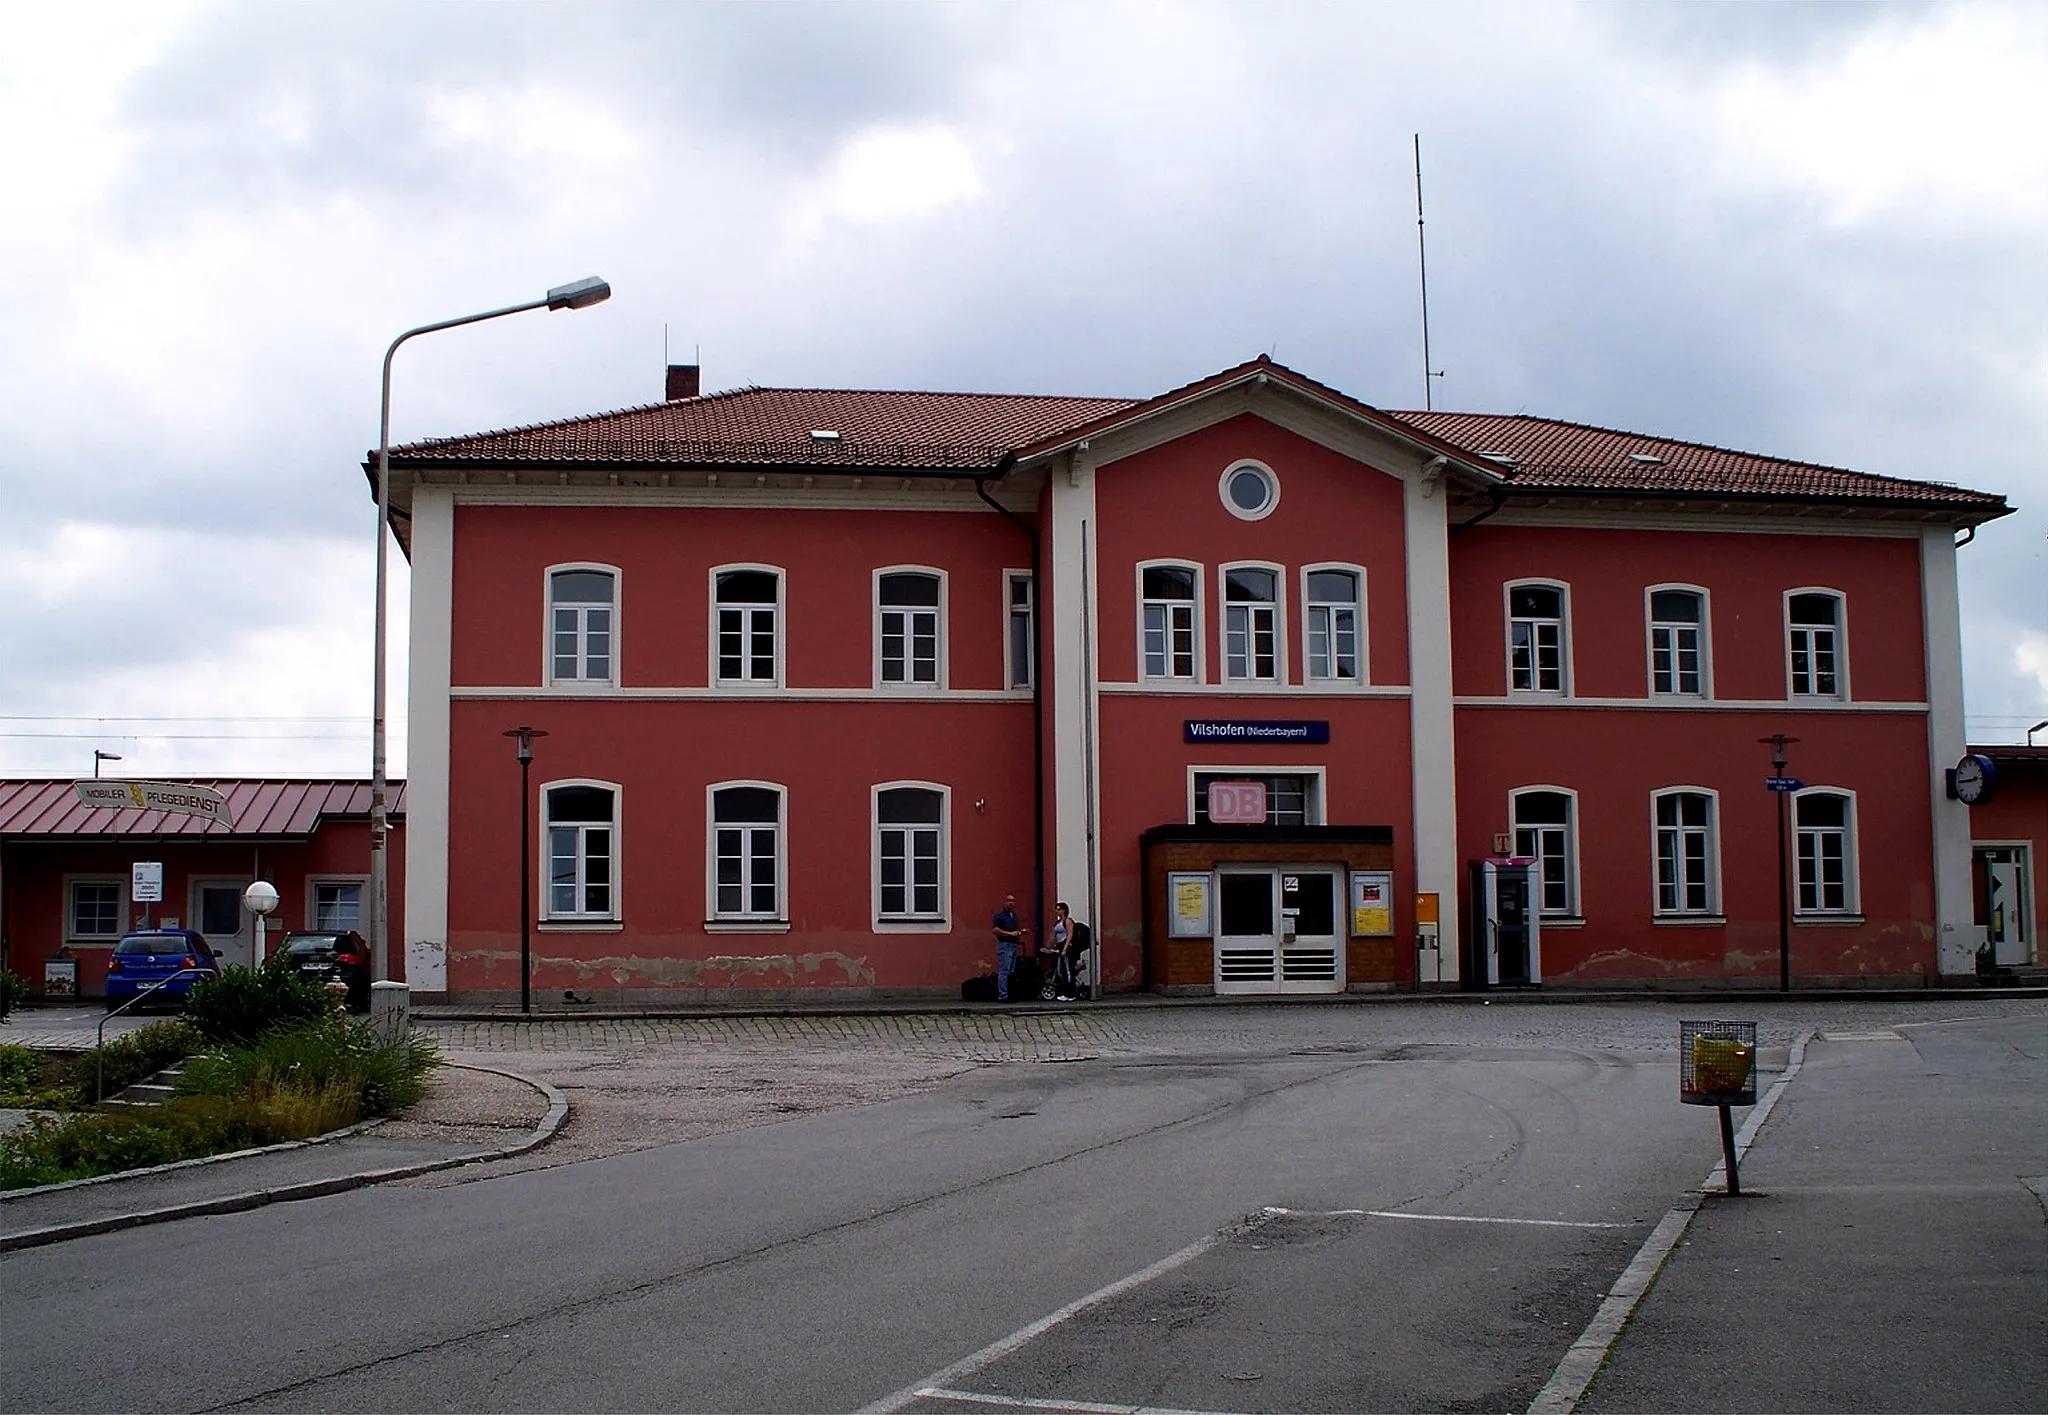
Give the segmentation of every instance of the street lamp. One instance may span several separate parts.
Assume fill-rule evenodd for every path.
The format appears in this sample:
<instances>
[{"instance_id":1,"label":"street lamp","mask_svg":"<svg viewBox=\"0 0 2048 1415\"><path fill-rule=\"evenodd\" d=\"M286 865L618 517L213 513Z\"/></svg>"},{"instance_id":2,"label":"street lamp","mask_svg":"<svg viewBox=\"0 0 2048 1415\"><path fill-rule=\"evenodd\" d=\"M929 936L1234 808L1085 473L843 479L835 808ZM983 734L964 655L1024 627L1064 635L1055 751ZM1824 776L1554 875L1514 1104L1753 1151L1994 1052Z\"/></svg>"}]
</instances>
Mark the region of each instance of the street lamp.
<instances>
[{"instance_id":1,"label":"street lamp","mask_svg":"<svg viewBox=\"0 0 2048 1415\"><path fill-rule=\"evenodd\" d=\"M94 778L99 780L101 763L107 761L118 761L123 760L122 755L95 749L94 754Z\"/></svg>"},{"instance_id":2,"label":"street lamp","mask_svg":"<svg viewBox=\"0 0 2048 1415\"><path fill-rule=\"evenodd\" d=\"M390 517L389 431L392 360L400 345L416 336L536 309L583 309L610 298L609 283L595 276L552 288L540 299L420 326L404 332L391 343L383 360L377 481L378 525L375 562L375 598L373 620L373 684L369 941L374 981L389 977L387 878L388 820L386 766L387 551L386 543Z\"/></svg>"},{"instance_id":3,"label":"street lamp","mask_svg":"<svg viewBox=\"0 0 2048 1415\"><path fill-rule=\"evenodd\" d=\"M1788 818L1791 793L1803 787L1803 782L1784 774L1788 761L1783 750L1787 745L1796 744L1800 739L1780 733L1757 739L1760 744L1774 747L1771 762L1773 772L1766 784L1777 800L1777 827L1779 890L1779 925L1781 952L1781 992L1789 992L1791 899L1788 860Z\"/></svg>"},{"instance_id":4,"label":"street lamp","mask_svg":"<svg viewBox=\"0 0 2048 1415\"><path fill-rule=\"evenodd\" d=\"M531 851L529 774L533 739L549 735L545 730L522 726L504 731L501 735L517 739L517 757L520 767L520 873L519 920L521 976L521 1011L530 1014L530 920L532 911L531 888Z\"/></svg>"},{"instance_id":5,"label":"street lamp","mask_svg":"<svg viewBox=\"0 0 2048 1415\"><path fill-rule=\"evenodd\" d=\"M2034 734L2048 728L2048 720L2043 720L2028 728L2026 734L2026 743L2031 748L2034 744Z\"/></svg>"}]
</instances>

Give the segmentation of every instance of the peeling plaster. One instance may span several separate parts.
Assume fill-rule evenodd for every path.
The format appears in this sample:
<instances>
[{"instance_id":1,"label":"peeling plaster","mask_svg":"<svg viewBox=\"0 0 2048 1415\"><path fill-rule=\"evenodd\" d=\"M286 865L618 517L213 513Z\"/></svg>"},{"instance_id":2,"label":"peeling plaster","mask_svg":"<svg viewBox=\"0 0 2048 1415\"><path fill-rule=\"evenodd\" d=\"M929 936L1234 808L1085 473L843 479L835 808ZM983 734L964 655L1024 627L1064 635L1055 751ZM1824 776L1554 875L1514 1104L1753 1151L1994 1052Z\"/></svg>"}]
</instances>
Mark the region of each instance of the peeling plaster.
<instances>
[{"instance_id":1,"label":"peeling plaster","mask_svg":"<svg viewBox=\"0 0 2048 1415\"><path fill-rule=\"evenodd\" d=\"M585 958L535 955L532 960L534 971L573 970L579 983L588 983L602 972L618 985L707 986L716 978L725 985L738 984L742 978L752 985L797 984L800 974L814 976L827 969L836 969L845 984L873 986L877 978L867 958L833 952L755 956L720 955L702 959L632 955ZM451 953L450 962L480 964L487 976L502 965L517 974L520 955L515 951L480 949Z\"/></svg>"}]
</instances>

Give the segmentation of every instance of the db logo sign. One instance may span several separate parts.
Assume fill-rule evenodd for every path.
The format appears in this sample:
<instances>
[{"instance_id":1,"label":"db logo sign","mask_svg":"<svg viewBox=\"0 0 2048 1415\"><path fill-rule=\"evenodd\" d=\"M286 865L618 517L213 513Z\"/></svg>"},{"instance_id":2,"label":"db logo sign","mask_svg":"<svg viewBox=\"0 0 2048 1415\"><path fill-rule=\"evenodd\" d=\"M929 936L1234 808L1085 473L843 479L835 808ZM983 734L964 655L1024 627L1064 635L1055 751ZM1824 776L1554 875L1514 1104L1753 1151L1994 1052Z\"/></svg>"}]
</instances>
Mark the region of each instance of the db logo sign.
<instances>
[{"instance_id":1,"label":"db logo sign","mask_svg":"<svg viewBox=\"0 0 2048 1415\"><path fill-rule=\"evenodd\" d=\"M1214 782L1209 787L1208 812L1211 822L1221 824L1264 824L1267 818L1266 789L1264 782L1242 781L1238 782Z\"/></svg>"}]
</instances>

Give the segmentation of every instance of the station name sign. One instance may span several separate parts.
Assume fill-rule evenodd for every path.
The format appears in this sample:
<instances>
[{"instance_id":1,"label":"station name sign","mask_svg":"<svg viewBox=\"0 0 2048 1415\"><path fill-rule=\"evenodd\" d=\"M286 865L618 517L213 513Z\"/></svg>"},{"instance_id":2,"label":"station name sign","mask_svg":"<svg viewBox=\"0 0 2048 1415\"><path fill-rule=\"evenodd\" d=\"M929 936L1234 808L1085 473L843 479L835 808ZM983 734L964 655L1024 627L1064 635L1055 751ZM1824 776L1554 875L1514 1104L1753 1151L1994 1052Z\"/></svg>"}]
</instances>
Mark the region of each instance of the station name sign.
<instances>
[{"instance_id":1,"label":"station name sign","mask_svg":"<svg viewBox=\"0 0 2048 1415\"><path fill-rule=\"evenodd\" d=\"M1276 721L1199 719L1184 721L1184 743L1289 743L1324 744L1330 741L1329 721Z\"/></svg>"}]
</instances>

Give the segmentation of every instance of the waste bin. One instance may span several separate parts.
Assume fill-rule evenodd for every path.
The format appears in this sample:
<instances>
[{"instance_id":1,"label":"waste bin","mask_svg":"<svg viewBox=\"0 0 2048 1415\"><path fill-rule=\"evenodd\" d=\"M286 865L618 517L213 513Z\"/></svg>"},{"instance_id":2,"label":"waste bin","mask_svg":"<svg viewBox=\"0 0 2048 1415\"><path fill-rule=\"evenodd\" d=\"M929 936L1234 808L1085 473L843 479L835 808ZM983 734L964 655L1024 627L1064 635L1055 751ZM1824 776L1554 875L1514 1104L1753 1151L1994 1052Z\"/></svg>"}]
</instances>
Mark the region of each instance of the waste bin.
<instances>
[{"instance_id":1,"label":"waste bin","mask_svg":"<svg viewBox=\"0 0 2048 1415\"><path fill-rule=\"evenodd\" d=\"M1681 1099L1684 1103L1706 1105L1754 1105L1756 1101L1756 1047L1757 1025L1754 1021L1682 1021L1680 1043L1681 1065Z\"/></svg>"}]
</instances>

